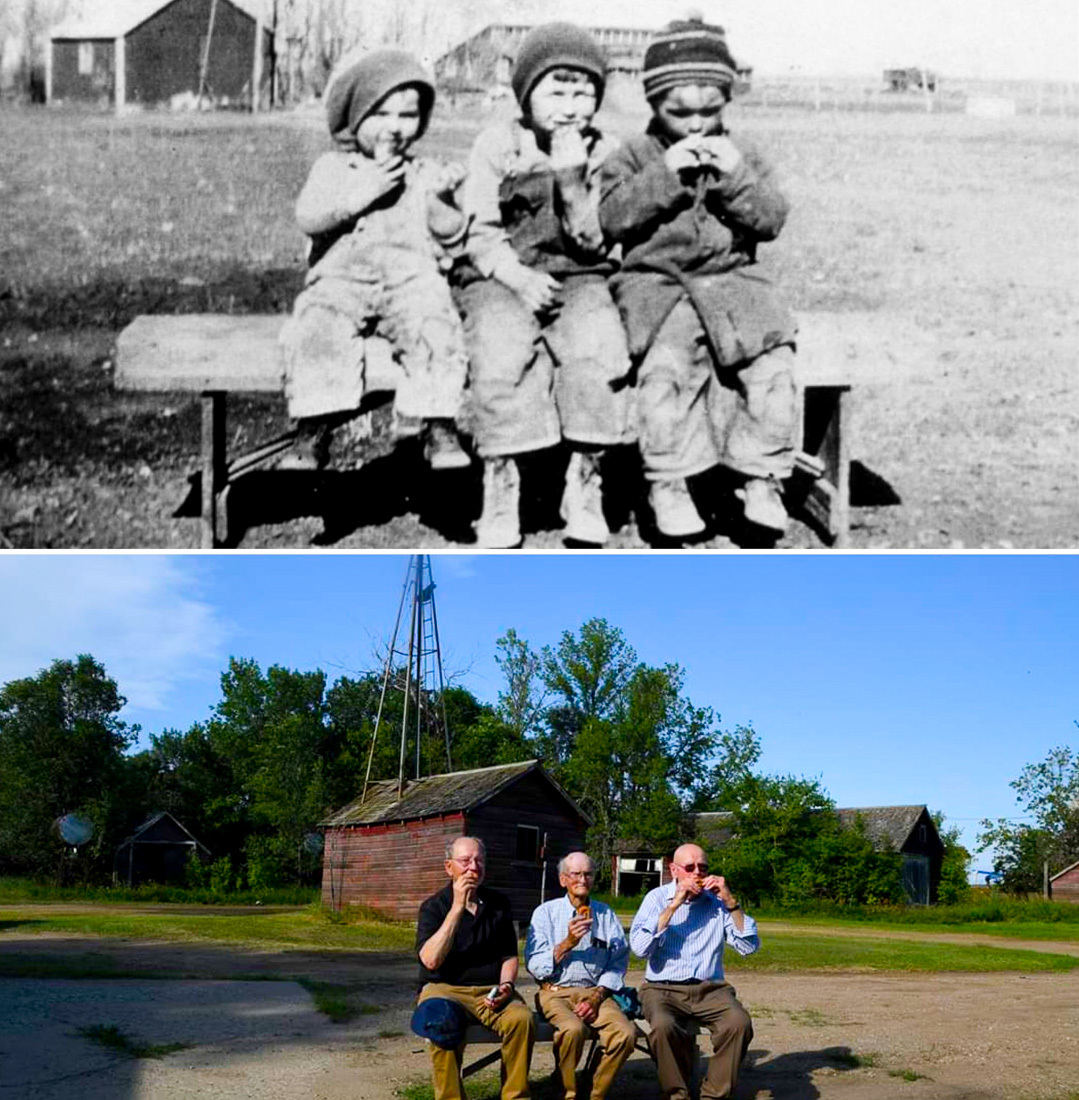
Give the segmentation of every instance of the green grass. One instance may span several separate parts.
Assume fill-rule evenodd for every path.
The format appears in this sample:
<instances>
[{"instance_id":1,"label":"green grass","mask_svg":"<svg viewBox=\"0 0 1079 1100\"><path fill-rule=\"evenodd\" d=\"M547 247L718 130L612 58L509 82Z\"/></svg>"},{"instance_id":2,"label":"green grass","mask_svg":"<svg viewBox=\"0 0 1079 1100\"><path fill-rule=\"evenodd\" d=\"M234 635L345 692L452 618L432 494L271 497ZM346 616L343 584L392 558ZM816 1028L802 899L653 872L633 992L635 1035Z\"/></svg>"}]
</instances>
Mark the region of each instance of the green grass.
<instances>
[{"instance_id":1,"label":"green grass","mask_svg":"<svg viewBox=\"0 0 1079 1100\"><path fill-rule=\"evenodd\" d=\"M122 909L92 908L78 912L52 911L46 906L38 908L15 908L4 911L2 923L19 925L24 931L69 933L105 937L148 938L186 942L209 942L310 949L339 949L363 951L404 951L412 948L415 928L409 923L357 918L349 921L331 920L317 907L279 911L246 910L232 913L198 912L169 910L126 912Z\"/></svg>"},{"instance_id":2,"label":"green grass","mask_svg":"<svg viewBox=\"0 0 1079 1100\"><path fill-rule=\"evenodd\" d=\"M137 904L156 903L245 906L249 905L302 906L318 904L321 890L313 887L281 887L269 889L219 892L206 888L191 888L154 884L135 887L82 885L60 887L53 883L36 881L28 878L5 876L0 878L0 904L63 902L67 903L96 902L115 904L128 902Z\"/></svg>"},{"instance_id":3,"label":"green grass","mask_svg":"<svg viewBox=\"0 0 1079 1100\"><path fill-rule=\"evenodd\" d=\"M115 1025L95 1025L78 1030L79 1034L97 1045L114 1052L132 1058L143 1059L150 1058L159 1059L171 1053L190 1048L194 1044L182 1042L176 1042L164 1044L152 1044L134 1038L123 1032Z\"/></svg>"}]
</instances>

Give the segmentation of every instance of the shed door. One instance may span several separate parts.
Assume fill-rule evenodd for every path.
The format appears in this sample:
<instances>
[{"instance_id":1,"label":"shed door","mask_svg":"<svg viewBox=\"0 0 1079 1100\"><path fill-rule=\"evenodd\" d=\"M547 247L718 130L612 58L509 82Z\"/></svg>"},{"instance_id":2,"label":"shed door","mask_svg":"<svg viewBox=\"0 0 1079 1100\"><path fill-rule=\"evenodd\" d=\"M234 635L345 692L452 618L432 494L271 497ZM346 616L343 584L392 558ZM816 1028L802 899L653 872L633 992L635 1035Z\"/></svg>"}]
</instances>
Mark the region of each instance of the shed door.
<instances>
[{"instance_id":1,"label":"shed door","mask_svg":"<svg viewBox=\"0 0 1079 1100\"><path fill-rule=\"evenodd\" d=\"M929 857L920 855L905 855L902 874L904 887L910 904L929 905Z\"/></svg>"}]
</instances>

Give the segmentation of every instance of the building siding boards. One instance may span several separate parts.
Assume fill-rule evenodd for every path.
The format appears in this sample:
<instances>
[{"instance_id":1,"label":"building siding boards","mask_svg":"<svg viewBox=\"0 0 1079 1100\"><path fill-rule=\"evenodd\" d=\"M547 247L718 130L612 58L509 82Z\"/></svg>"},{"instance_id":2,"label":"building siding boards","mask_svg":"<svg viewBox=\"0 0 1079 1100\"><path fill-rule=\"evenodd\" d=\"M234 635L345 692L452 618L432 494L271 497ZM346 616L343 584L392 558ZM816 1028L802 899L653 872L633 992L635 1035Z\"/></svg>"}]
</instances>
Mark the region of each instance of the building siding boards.
<instances>
[{"instance_id":1,"label":"building siding boards","mask_svg":"<svg viewBox=\"0 0 1079 1100\"><path fill-rule=\"evenodd\" d=\"M445 885L444 846L447 839L462 835L479 835L487 847L486 884L510 897L515 920L526 922L540 900L544 871L538 860L518 860L517 833L519 824L536 828L539 843L548 836L546 894L548 898L558 891L556 864L559 857L583 845L588 819L534 761L431 778L410 783L399 804L387 795L397 784L375 784L363 803L355 801L322 822L325 833L322 903L333 908L363 904L401 920L414 920L423 900ZM396 805L436 811L401 820Z\"/></svg>"},{"instance_id":2,"label":"building siding boards","mask_svg":"<svg viewBox=\"0 0 1079 1100\"><path fill-rule=\"evenodd\" d=\"M173 0L124 33L124 105L153 106L185 92L197 94L212 0ZM217 102L251 105L254 66L256 23L252 16L227 0L218 0L214 21L207 77L207 90ZM52 99L57 102L70 101L115 105L117 80L115 38L59 37L52 40ZM262 97L268 87L272 42L268 29L262 28ZM92 75L79 74L79 50L91 42L94 54L94 71Z\"/></svg>"},{"instance_id":3,"label":"building siding boards","mask_svg":"<svg viewBox=\"0 0 1079 1100\"><path fill-rule=\"evenodd\" d=\"M1079 863L1075 863L1059 872L1050 878L1050 895L1053 900L1079 904Z\"/></svg>"}]
</instances>

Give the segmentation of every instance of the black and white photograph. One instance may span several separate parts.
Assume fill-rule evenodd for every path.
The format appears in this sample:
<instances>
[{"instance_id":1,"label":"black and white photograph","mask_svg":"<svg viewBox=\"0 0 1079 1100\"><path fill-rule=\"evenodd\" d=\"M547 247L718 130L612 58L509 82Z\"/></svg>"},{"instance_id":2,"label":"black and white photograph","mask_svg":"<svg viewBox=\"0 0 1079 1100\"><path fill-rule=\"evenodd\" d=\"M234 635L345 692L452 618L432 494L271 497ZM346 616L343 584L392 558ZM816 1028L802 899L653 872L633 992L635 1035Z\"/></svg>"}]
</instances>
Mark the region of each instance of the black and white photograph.
<instances>
[{"instance_id":1,"label":"black and white photograph","mask_svg":"<svg viewBox=\"0 0 1079 1100\"><path fill-rule=\"evenodd\" d=\"M1077 12L1073 0L672 0L534 4L508 0L3 0L0 12L0 547L5 549L482 550L1061 550L1079 547L1079 72Z\"/></svg>"}]
</instances>

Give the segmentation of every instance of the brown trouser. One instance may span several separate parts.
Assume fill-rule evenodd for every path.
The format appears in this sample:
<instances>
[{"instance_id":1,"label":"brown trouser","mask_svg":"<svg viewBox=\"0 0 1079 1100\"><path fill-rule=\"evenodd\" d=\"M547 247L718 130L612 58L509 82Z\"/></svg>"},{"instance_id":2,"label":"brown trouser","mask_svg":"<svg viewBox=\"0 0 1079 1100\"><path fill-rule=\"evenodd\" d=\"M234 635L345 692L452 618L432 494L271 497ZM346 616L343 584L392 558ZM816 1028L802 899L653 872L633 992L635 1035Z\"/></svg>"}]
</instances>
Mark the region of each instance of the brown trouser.
<instances>
[{"instance_id":1,"label":"brown trouser","mask_svg":"<svg viewBox=\"0 0 1079 1100\"><path fill-rule=\"evenodd\" d=\"M633 1051L636 1039L636 1030L615 1002L608 997L600 1004L597 1017L588 1025L572 1010L594 987L547 986L539 991L537 998L541 1012L551 1023L556 1031L553 1046L564 1091L565 1100L576 1100L576 1068L588 1036L589 1025L598 1031L602 1054L593 1078L591 1093L592 1100L601 1100L607 1093L618 1071Z\"/></svg>"},{"instance_id":2,"label":"brown trouser","mask_svg":"<svg viewBox=\"0 0 1079 1100\"><path fill-rule=\"evenodd\" d=\"M694 985L644 982L640 995L644 1015L650 1025L649 1045L656 1064L663 1100L687 1100L690 1094L697 1037L683 1026L688 1021L695 1021L708 1028L711 1035L713 1050L700 1091L701 1100L720 1100L731 1096L737 1081L743 1059L753 1035L751 1019L736 997L734 988L724 982L709 981Z\"/></svg>"},{"instance_id":3,"label":"brown trouser","mask_svg":"<svg viewBox=\"0 0 1079 1100\"><path fill-rule=\"evenodd\" d=\"M500 1011L494 1011L483 1001L491 987L459 986L440 983L426 983L421 991L417 1003L434 997L453 1000L464 1008L468 1014L498 1034L502 1041L502 1100L527 1100L529 1093L528 1073L534 1040L534 1016L517 993ZM461 1074L465 1044L453 1050L446 1050L432 1043L430 1047L435 1100L465 1100Z\"/></svg>"}]
</instances>

